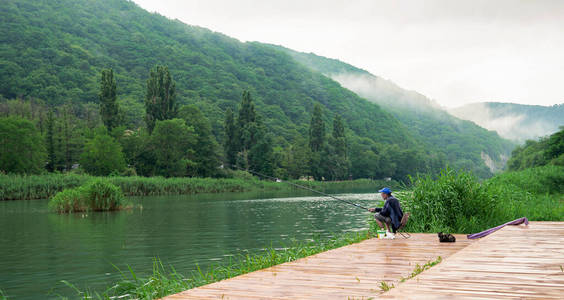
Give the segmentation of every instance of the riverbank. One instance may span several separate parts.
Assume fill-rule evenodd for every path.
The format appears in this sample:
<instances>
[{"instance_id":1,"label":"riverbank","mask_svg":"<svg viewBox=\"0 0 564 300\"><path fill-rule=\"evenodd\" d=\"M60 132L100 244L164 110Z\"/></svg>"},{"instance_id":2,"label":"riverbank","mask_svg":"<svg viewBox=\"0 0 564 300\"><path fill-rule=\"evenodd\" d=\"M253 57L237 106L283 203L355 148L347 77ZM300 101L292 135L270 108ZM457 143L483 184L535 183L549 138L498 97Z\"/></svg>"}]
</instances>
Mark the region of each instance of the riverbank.
<instances>
[{"instance_id":1,"label":"riverbank","mask_svg":"<svg viewBox=\"0 0 564 300\"><path fill-rule=\"evenodd\" d=\"M94 176L74 174L19 175L0 175L0 200L19 200L42 199L50 198L58 192L68 188L75 188L95 179L103 178L120 187L126 196L141 196L174 195L205 193L246 192L262 190L269 191L280 191L296 189L290 185L266 180L260 180L254 177L240 178L186 178L143 177L135 176L128 177L122 176L98 177ZM389 182L381 180L358 179L350 181L325 182L313 181L291 181L317 190L366 188L372 186L379 188L383 186L398 187L398 183L394 181Z\"/></svg>"},{"instance_id":2,"label":"riverbank","mask_svg":"<svg viewBox=\"0 0 564 300\"><path fill-rule=\"evenodd\" d=\"M173 267L165 267L160 260L154 259L152 274L146 277L138 276L133 269L122 272L122 279L108 287L102 294L88 290L83 291L66 281L61 282L76 292L76 297L84 299L156 299L186 290L205 285L284 263L290 262L319 253L364 241L372 237L368 230L354 233L343 234L329 239L313 239L307 242L299 242L295 241L283 248L276 248L270 247L257 254L238 255L231 259L228 264L220 264L214 265L205 270L199 268L185 275Z\"/></svg>"}]
</instances>

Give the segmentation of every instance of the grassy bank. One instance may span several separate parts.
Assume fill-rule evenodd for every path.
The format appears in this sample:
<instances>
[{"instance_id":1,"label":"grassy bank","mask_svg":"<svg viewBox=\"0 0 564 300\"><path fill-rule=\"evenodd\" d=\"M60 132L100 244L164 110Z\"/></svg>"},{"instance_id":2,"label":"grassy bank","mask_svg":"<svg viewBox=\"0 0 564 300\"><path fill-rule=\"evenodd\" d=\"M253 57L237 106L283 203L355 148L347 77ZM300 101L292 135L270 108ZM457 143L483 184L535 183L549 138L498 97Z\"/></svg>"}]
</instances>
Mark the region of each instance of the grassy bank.
<instances>
[{"instance_id":1,"label":"grassy bank","mask_svg":"<svg viewBox=\"0 0 564 300\"><path fill-rule=\"evenodd\" d=\"M93 299L155 299L196 287L204 285L287 262L292 261L315 254L359 242L370 238L370 234L366 231L337 236L331 239L322 239L305 242L296 242L281 249L268 248L261 253L250 255L241 255L233 259L227 264L219 264L211 267L206 272L198 268L190 273L183 274L172 267L165 267L160 260L154 260L152 274L146 277L140 277L131 269L126 272L121 272L122 279L108 288L104 292L100 293L89 291L82 291L65 280L61 282L76 292L76 298Z\"/></svg>"},{"instance_id":2,"label":"grassy bank","mask_svg":"<svg viewBox=\"0 0 564 300\"><path fill-rule=\"evenodd\" d=\"M526 217L530 220L547 221L564 221L564 167L546 166L517 172L508 172L500 174L488 180L481 182L471 174L463 172L457 172L449 169L443 170L438 178L434 179L429 176L419 176L413 180L413 192L406 195L404 202L405 210L412 214L406 230L413 232L441 232L472 233L481 231L520 217Z\"/></svg>"},{"instance_id":3,"label":"grassy bank","mask_svg":"<svg viewBox=\"0 0 564 300\"><path fill-rule=\"evenodd\" d=\"M287 184L270 181L262 180L250 176L243 178L185 178L141 177L134 176L130 177L117 176L113 177L101 177L120 187L126 196L165 195L193 194L198 193L243 192L259 190L290 190L295 188ZM74 174L47 174L45 175L0 175L0 200L46 199L65 189L78 187L99 177ZM351 189L372 186L376 188L386 185L398 186L395 182L376 181L364 179L351 181L329 182L315 182L293 181L317 190L334 189Z\"/></svg>"}]
</instances>

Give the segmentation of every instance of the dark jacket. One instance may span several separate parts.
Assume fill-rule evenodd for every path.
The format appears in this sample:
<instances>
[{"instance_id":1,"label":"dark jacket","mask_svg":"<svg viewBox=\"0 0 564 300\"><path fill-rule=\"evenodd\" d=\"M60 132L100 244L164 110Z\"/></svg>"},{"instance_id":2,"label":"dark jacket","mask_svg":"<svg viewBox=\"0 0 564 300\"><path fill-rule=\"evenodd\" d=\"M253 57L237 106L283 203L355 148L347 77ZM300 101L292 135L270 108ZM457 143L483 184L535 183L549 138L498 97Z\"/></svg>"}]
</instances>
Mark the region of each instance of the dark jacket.
<instances>
[{"instance_id":1,"label":"dark jacket","mask_svg":"<svg viewBox=\"0 0 564 300\"><path fill-rule=\"evenodd\" d=\"M386 199L385 205L381 208L376 208L376 210L381 215L385 217L390 217L393 231L394 233L399 228L401 224L401 220L403 217L403 213L400 206L399 200L391 195Z\"/></svg>"}]
</instances>

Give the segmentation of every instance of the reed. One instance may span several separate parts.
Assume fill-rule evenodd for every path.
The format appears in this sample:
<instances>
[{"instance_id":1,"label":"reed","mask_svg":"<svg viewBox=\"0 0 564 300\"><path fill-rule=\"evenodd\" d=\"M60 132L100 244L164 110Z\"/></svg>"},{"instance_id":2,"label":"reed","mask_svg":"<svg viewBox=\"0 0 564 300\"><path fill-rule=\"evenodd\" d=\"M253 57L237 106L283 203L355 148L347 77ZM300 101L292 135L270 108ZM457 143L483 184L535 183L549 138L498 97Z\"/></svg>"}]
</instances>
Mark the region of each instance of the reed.
<instances>
[{"instance_id":1,"label":"reed","mask_svg":"<svg viewBox=\"0 0 564 300\"><path fill-rule=\"evenodd\" d=\"M103 179L95 179L77 188L67 189L58 193L50 199L48 206L50 210L62 213L89 211L105 211L121 209L127 207L127 201L119 187Z\"/></svg>"},{"instance_id":2,"label":"reed","mask_svg":"<svg viewBox=\"0 0 564 300\"><path fill-rule=\"evenodd\" d=\"M122 176L110 177L98 177L68 173L69 174L21 175L0 175L0 200L48 199L59 192L69 188L75 188L95 179L102 178L115 185L120 187L126 196L171 195L206 193L243 192L262 190L275 191L292 190L296 188L287 184L264 180L260 180L255 177L241 178L184 178L144 177L133 176L129 177ZM334 190L372 187L376 189L385 185L398 185L394 182L376 181L362 179L352 181L324 182L291 181L314 189L325 190L329 189Z\"/></svg>"}]
</instances>

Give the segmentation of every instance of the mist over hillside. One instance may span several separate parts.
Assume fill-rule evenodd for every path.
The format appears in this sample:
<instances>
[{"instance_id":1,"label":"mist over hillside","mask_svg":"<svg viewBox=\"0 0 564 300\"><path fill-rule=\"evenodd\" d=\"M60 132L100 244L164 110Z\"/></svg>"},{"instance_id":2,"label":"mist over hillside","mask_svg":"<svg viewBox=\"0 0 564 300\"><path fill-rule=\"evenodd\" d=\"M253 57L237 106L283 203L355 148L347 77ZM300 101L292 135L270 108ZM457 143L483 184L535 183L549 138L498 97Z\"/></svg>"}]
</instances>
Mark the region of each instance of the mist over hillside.
<instances>
[{"instance_id":1,"label":"mist over hillside","mask_svg":"<svg viewBox=\"0 0 564 300\"><path fill-rule=\"evenodd\" d=\"M384 79L361 69L337 60L318 56L312 53L301 53L279 46L272 46L279 49L283 49L298 61L312 69L320 72L338 82L344 87L354 92L360 96L383 107L392 114L403 124L423 143L437 152L443 154L450 165L455 168L469 169L479 174L493 173L503 168L515 144L502 138L495 132L487 130L471 122L452 116L434 101L415 91L406 90L389 80Z\"/></svg>"},{"instance_id":2,"label":"mist over hillside","mask_svg":"<svg viewBox=\"0 0 564 300\"><path fill-rule=\"evenodd\" d=\"M522 143L527 140L530 140L549 135L558 131L559 127L564 125L564 104L550 106L528 105L510 103L490 102L474 103L451 109L449 109L449 113L460 118L474 122L479 125L490 130L496 130L502 137Z\"/></svg>"}]
</instances>

